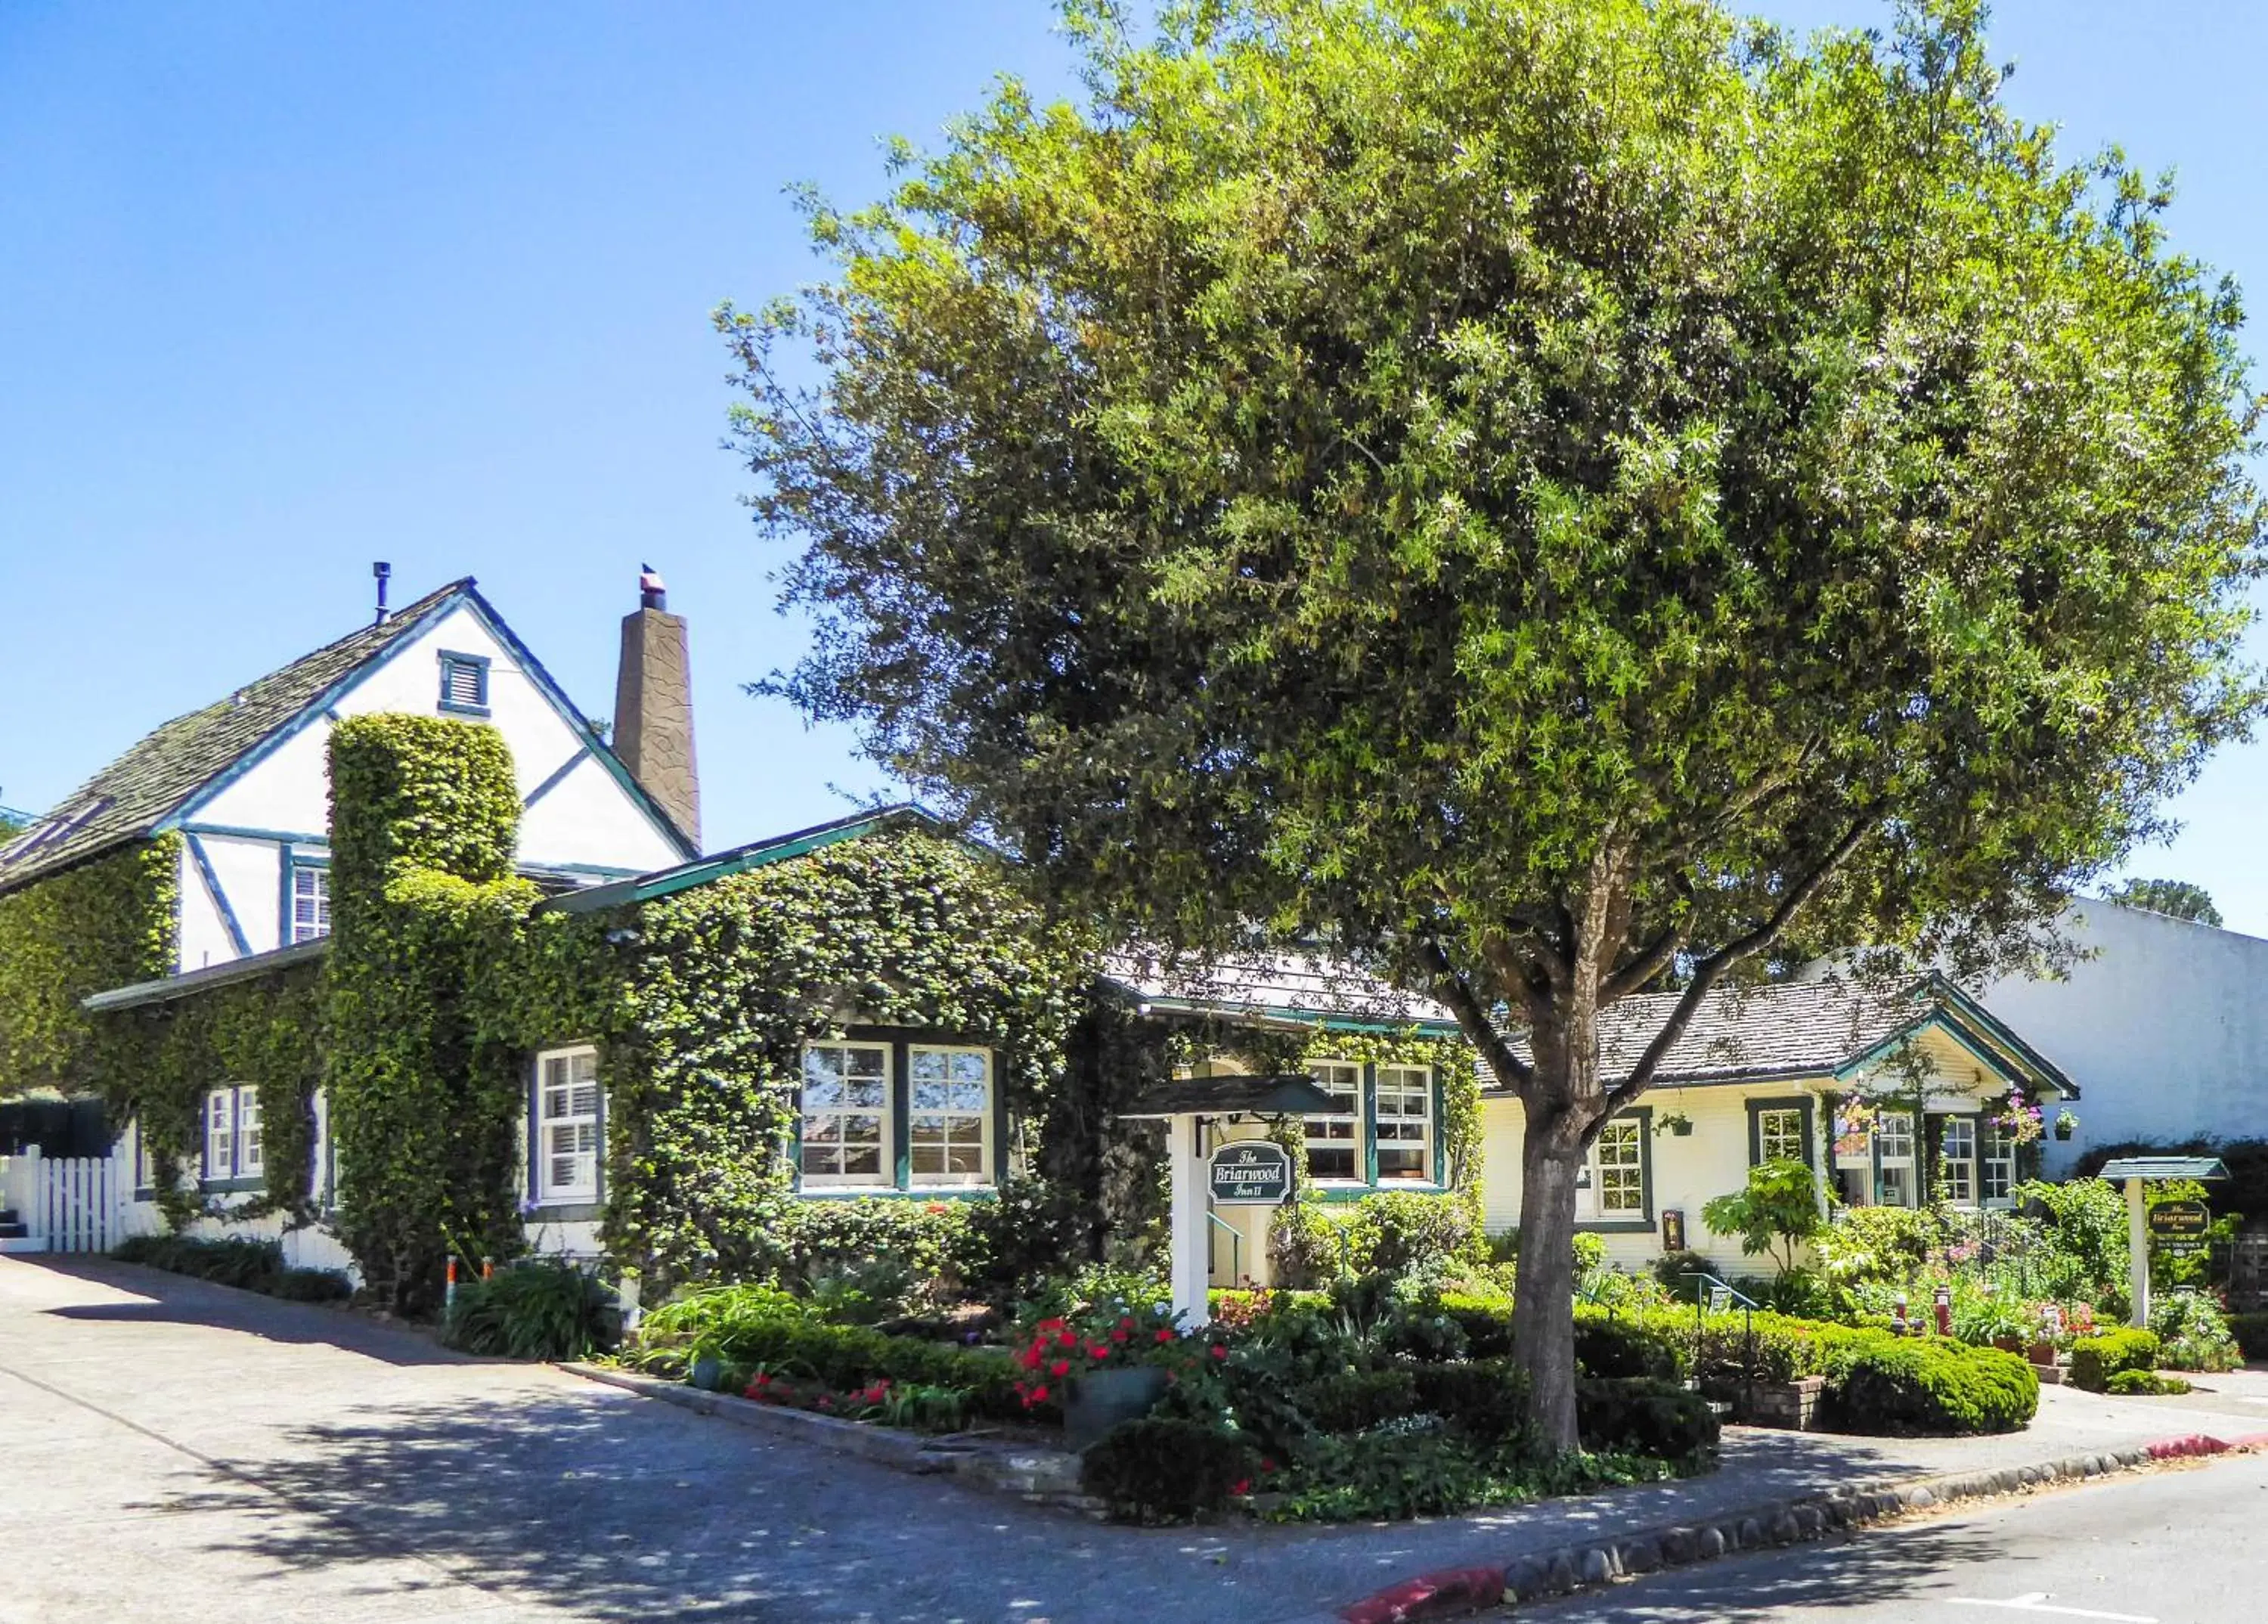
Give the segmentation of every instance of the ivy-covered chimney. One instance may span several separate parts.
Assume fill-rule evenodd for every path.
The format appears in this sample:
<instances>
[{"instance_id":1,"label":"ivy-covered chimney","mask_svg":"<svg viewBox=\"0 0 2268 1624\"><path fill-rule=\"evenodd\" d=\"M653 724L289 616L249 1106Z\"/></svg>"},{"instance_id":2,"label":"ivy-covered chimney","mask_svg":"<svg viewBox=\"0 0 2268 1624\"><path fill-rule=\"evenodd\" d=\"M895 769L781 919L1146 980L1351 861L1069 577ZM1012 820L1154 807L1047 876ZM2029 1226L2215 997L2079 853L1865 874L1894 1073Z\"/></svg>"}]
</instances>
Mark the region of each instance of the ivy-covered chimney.
<instances>
[{"instance_id":1,"label":"ivy-covered chimney","mask_svg":"<svg viewBox=\"0 0 2268 1624\"><path fill-rule=\"evenodd\" d=\"M694 738L686 620L666 610L666 585L651 565L643 565L640 579L641 608L623 619L612 744L618 757L698 851L701 842L698 784Z\"/></svg>"}]
</instances>

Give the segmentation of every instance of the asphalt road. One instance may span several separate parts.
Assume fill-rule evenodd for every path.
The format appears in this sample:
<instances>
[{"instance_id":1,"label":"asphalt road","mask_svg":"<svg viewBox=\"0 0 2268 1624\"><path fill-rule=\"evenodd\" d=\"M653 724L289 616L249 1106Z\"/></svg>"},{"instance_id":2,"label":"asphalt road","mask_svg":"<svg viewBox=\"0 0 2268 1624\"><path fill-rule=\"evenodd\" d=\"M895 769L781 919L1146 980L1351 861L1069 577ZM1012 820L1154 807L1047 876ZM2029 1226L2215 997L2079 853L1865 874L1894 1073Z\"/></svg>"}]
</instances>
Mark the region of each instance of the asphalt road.
<instances>
[{"instance_id":1,"label":"asphalt road","mask_svg":"<svg viewBox=\"0 0 2268 1624\"><path fill-rule=\"evenodd\" d=\"M2251 1624L2262 1616L2261 1582L2268 1566L2257 1541L2268 1509L2268 1456L2242 1455L2187 1469L2169 1470L1986 1505L1970 1512L1910 1520L1837 1541L1798 1546L1651 1576L1607 1592L1517 1614L1557 1624L1690 1624L1729 1619L1793 1624L1992 1624L1994 1620L2095 1620L2101 1624Z\"/></svg>"}]
</instances>

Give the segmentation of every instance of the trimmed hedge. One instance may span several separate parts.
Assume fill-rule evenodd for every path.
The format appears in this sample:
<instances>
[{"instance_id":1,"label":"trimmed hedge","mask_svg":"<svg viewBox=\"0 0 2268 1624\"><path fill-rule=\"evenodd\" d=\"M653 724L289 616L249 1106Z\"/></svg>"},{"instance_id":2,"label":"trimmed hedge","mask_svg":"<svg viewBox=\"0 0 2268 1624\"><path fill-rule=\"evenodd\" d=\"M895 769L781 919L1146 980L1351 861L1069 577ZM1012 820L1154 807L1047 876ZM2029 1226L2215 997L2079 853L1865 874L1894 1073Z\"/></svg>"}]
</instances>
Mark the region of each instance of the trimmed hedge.
<instances>
[{"instance_id":1,"label":"trimmed hedge","mask_svg":"<svg viewBox=\"0 0 2268 1624\"><path fill-rule=\"evenodd\" d=\"M2228 1318L2229 1329L2243 1356L2248 1361L2268 1359L2268 1311L2231 1315Z\"/></svg>"},{"instance_id":2,"label":"trimmed hedge","mask_svg":"<svg viewBox=\"0 0 2268 1624\"><path fill-rule=\"evenodd\" d=\"M353 1288L345 1274L333 1270L286 1267L277 1242L239 1237L205 1239L173 1235L131 1236L122 1242L111 1254L118 1259L292 1301L318 1303L342 1301L351 1296Z\"/></svg>"},{"instance_id":3,"label":"trimmed hedge","mask_svg":"<svg viewBox=\"0 0 2268 1624\"><path fill-rule=\"evenodd\" d=\"M2075 1340L2072 1347L2071 1384L2087 1391L2100 1392L2107 1391L2110 1381L2122 1372L2154 1370L2161 1348L2160 1338L2148 1330L2127 1328Z\"/></svg>"},{"instance_id":4,"label":"trimmed hedge","mask_svg":"<svg viewBox=\"0 0 2268 1624\"><path fill-rule=\"evenodd\" d=\"M2166 1396L2184 1394L2193 1391L2192 1384L2180 1377L2163 1375L2154 1370L2125 1369L2109 1377L2106 1391L2114 1396Z\"/></svg>"},{"instance_id":5,"label":"trimmed hedge","mask_svg":"<svg viewBox=\"0 0 2268 1624\"><path fill-rule=\"evenodd\" d=\"M1135 1522L1182 1522L1222 1510L1252 1474L1255 1458L1248 1446L1236 1436L1201 1421L1152 1416L1122 1422L1086 1451L1081 1461L1081 1484L1086 1492L1103 1501L1113 1517Z\"/></svg>"},{"instance_id":6,"label":"trimmed hedge","mask_svg":"<svg viewBox=\"0 0 2268 1624\"><path fill-rule=\"evenodd\" d=\"M1526 1377L1506 1355L1456 1362L1421 1365L1415 1372L1417 1406L1422 1410L1440 1415L1452 1426L1482 1445L1495 1445L1517 1437L1527 1430L1528 1387Z\"/></svg>"},{"instance_id":7,"label":"trimmed hedge","mask_svg":"<svg viewBox=\"0 0 2268 1624\"><path fill-rule=\"evenodd\" d=\"M1934 1339L1903 1339L1861 1332L1833 1350L1822 1406L1830 1423L1845 1430L1877 1435L1959 1435L2014 1431L2025 1427L2037 1411L2038 1379L2021 1356Z\"/></svg>"},{"instance_id":8,"label":"trimmed hedge","mask_svg":"<svg viewBox=\"0 0 2268 1624\"><path fill-rule=\"evenodd\" d=\"M1577 1384L1578 1431L1585 1447L1595 1452L1619 1452L1642 1455L1680 1463L1697 1463L1715 1455L1721 1428L1714 1411L1702 1395L1677 1383L1643 1377L1585 1380Z\"/></svg>"}]
</instances>

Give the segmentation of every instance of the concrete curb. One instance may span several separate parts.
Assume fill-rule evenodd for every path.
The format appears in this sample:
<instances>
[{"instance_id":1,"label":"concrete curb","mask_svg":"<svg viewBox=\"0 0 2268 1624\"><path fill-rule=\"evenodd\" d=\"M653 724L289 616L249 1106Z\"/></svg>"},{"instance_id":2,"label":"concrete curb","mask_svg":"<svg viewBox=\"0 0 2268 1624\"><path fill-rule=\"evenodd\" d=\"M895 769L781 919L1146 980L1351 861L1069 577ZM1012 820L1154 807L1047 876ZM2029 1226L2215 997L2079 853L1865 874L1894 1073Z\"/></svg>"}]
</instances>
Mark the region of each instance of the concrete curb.
<instances>
[{"instance_id":1,"label":"concrete curb","mask_svg":"<svg viewBox=\"0 0 2268 1624\"><path fill-rule=\"evenodd\" d=\"M1663 1524L1604 1538L1573 1542L1523 1555L1501 1567L1462 1568L1418 1576L1343 1607L1335 1615L1344 1624L1409 1624L1461 1617L1491 1607L1563 1596L1668 1568L1695 1564L1741 1551L1798 1543L1955 1502L2002 1496L2046 1484L2107 1476L2166 1461L2268 1447L2268 1433L2226 1440L2198 1434L2019 1466L1838 1487L1822 1493L1762 1501L1692 1524Z\"/></svg>"},{"instance_id":2,"label":"concrete curb","mask_svg":"<svg viewBox=\"0 0 2268 1624\"><path fill-rule=\"evenodd\" d=\"M1064 1451L1008 1444L968 1434L932 1436L766 1404L608 1367L571 1362L558 1367L572 1375L760 1431L766 1431L917 1475L949 1475L973 1487L1014 1496L1025 1502L1100 1516L1103 1506L1080 1491L1079 1456Z\"/></svg>"}]
</instances>

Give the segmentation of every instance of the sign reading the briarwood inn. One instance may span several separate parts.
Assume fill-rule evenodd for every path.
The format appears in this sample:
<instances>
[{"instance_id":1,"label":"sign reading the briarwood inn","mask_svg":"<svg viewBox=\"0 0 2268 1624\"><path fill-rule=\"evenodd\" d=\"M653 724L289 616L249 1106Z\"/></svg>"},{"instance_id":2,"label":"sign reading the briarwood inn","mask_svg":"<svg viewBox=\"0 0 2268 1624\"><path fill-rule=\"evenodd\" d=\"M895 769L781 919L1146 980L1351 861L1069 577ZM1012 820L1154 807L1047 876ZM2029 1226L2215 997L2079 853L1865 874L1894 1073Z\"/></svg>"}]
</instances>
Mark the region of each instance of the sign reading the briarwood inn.
<instances>
[{"instance_id":1,"label":"sign reading the briarwood inn","mask_svg":"<svg viewBox=\"0 0 2268 1624\"><path fill-rule=\"evenodd\" d=\"M1215 1151L1209 1165L1210 1195L1217 1205L1281 1205L1291 1198L1292 1185L1292 1158L1284 1148L1270 1140L1248 1140L1226 1145Z\"/></svg>"}]
</instances>

